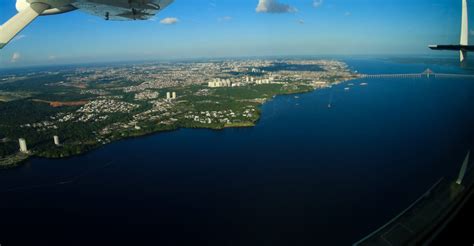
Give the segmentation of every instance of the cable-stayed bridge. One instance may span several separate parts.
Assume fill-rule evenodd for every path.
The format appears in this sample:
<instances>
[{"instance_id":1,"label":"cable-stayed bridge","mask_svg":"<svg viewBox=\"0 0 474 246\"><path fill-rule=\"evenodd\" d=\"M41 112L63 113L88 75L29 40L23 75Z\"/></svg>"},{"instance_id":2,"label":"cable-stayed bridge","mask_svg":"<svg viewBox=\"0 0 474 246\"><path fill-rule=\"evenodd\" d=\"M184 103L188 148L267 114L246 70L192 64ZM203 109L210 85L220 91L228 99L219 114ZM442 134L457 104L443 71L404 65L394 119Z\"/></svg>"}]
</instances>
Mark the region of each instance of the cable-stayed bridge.
<instances>
[{"instance_id":1,"label":"cable-stayed bridge","mask_svg":"<svg viewBox=\"0 0 474 246\"><path fill-rule=\"evenodd\" d=\"M431 70L432 69L427 69L421 73L417 73L395 74L362 74L361 73L360 78L368 78L366 79L375 78L382 78L380 79L387 78L387 79L394 78L459 78L474 79L474 75L470 74L458 74L440 73L436 73Z\"/></svg>"}]
</instances>

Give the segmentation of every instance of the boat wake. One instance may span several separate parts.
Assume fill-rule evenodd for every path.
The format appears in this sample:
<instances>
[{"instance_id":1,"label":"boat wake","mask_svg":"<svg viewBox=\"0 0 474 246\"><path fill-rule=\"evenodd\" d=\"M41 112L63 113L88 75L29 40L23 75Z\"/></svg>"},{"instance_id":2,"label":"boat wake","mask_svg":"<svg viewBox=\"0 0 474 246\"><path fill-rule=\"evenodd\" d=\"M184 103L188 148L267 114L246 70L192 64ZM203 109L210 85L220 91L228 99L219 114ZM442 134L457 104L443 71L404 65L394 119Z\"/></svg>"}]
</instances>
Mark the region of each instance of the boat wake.
<instances>
[{"instance_id":1,"label":"boat wake","mask_svg":"<svg viewBox=\"0 0 474 246\"><path fill-rule=\"evenodd\" d=\"M32 185L16 187L0 191L0 193L14 192L19 191L29 190L42 188L49 187L68 185L78 182L80 179L92 174L100 170L102 170L111 166L116 162L112 161L111 161L102 166L94 168L89 169L77 175L70 178L66 178L62 181L46 184Z\"/></svg>"}]
</instances>

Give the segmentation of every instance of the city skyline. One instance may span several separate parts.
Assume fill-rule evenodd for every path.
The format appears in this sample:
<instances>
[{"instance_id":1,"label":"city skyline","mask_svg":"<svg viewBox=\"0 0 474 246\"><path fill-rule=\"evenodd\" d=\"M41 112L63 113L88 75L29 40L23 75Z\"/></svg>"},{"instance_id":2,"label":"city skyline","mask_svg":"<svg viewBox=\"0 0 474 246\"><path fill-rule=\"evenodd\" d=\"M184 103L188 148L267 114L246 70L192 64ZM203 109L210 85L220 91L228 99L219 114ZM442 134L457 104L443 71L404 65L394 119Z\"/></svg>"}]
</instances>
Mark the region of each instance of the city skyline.
<instances>
[{"instance_id":1,"label":"city skyline","mask_svg":"<svg viewBox=\"0 0 474 246\"><path fill-rule=\"evenodd\" d=\"M459 9L461 2L455 4L446 0L409 2L405 1L386 1L375 4L367 0L352 1L348 3L341 0L303 0L299 1L283 0L246 0L237 2L211 0L204 4L200 1L177 1L150 21L122 22L112 22L78 11L62 15L41 17L17 36L10 46L1 51L0 60L0 67L9 67L115 61L176 59L206 57L272 56L287 55L425 54L430 52L425 46L435 41L449 43L459 41L459 30L460 16ZM3 0L0 4L1 9L0 22L4 22L16 13L14 4ZM43 49L37 49L39 43Z\"/></svg>"}]
</instances>

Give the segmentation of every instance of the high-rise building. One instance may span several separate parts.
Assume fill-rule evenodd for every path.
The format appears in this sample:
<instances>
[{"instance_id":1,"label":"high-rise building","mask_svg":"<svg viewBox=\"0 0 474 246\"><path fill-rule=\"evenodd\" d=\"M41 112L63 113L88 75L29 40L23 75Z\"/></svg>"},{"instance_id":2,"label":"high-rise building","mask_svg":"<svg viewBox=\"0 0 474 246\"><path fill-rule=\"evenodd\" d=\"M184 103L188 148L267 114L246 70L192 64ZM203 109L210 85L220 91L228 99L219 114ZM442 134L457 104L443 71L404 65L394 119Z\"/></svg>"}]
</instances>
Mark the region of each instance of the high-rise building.
<instances>
[{"instance_id":1,"label":"high-rise building","mask_svg":"<svg viewBox=\"0 0 474 246\"><path fill-rule=\"evenodd\" d=\"M20 152L24 153L28 153L27 144L26 145L26 140L22 138L19 139Z\"/></svg>"},{"instance_id":2,"label":"high-rise building","mask_svg":"<svg viewBox=\"0 0 474 246\"><path fill-rule=\"evenodd\" d=\"M54 139L54 143L57 147L58 146L60 145L59 138L58 136L54 136L53 139Z\"/></svg>"},{"instance_id":3,"label":"high-rise building","mask_svg":"<svg viewBox=\"0 0 474 246\"><path fill-rule=\"evenodd\" d=\"M232 85L231 80L229 79L223 79L217 78L212 81L208 82L208 87L214 88L221 87L231 87Z\"/></svg>"},{"instance_id":4,"label":"high-rise building","mask_svg":"<svg viewBox=\"0 0 474 246\"><path fill-rule=\"evenodd\" d=\"M172 92L172 99L176 99L177 96L176 92Z\"/></svg>"},{"instance_id":5,"label":"high-rise building","mask_svg":"<svg viewBox=\"0 0 474 246\"><path fill-rule=\"evenodd\" d=\"M171 99L171 94L172 93L168 92L166 94L166 99L169 99L167 100Z\"/></svg>"}]
</instances>

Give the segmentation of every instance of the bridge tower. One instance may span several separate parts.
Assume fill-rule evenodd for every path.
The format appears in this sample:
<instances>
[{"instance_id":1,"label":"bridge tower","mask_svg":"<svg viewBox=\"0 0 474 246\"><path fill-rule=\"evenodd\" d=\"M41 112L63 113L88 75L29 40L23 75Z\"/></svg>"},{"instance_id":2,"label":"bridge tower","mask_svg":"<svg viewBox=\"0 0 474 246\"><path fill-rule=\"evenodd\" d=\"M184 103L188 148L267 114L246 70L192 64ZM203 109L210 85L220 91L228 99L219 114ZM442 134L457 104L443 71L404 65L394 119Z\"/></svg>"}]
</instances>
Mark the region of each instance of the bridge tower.
<instances>
[{"instance_id":1,"label":"bridge tower","mask_svg":"<svg viewBox=\"0 0 474 246\"><path fill-rule=\"evenodd\" d=\"M422 73L424 76L425 74L428 79L433 75L434 75L434 72L429 68L427 69Z\"/></svg>"}]
</instances>

